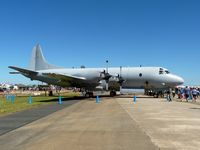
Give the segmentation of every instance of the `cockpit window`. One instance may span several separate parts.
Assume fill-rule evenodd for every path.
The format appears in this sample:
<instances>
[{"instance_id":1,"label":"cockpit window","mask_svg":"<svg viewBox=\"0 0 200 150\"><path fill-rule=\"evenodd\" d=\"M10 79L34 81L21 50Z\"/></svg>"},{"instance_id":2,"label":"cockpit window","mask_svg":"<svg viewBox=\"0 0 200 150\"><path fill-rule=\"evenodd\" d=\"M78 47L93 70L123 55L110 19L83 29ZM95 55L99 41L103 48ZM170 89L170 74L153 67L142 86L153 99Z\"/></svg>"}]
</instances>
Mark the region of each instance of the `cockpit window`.
<instances>
[{"instance_id":1,"label":"cockpit window","mask_svg":"<svg viewBox=\"0 0 200 150\"><path fill-rule=\"evenodd\" d=\"M159 68L159 74L168 74L171 73L167 70L162 68Z\"/></svg>"},{"instance_id":2,"label":"cockpit window","mask_svg":"<svg viewBox=\"0 0 200 150\"><path fill-rule=\"evenodd\" d=\"M171 73L167 70L165 70L165 73L167 74Z\"/></svg>"},{"instance_id":3,"label":"cockpit window","mask_svg":"<svg viewBox=\"0 0 200 150\"><path fill-rule=\"evenodd\" d=\"M163 68L160 68L159 70L159 74L163 74L164 72Z\"/></svg>"}]
</instances>

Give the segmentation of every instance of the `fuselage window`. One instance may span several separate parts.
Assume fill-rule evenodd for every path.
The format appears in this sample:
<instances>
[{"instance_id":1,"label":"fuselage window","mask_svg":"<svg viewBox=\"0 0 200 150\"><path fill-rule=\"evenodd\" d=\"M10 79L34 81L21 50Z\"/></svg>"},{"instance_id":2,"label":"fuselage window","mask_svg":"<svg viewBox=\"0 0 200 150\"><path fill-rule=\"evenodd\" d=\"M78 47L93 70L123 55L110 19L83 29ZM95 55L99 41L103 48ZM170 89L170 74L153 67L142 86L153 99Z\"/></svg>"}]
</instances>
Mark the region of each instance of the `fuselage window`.
<instances>
[{"instance_id":1,"label":"fuselage window","mask_svg":"<svg viewBox=\"0 0 200 150\"><path fill-rule=\"evenodd\" d=\"M141 74L140 72L139 77L142 77L142 73Z\"/></svg>"},{"instance_id":2,"label":"fuselage window","mask_svg":"<svg viewBox=\"0 0 200 150\"><path fill-rule=\"evenodd\" d=\"M164 73L161 69L159 72L159 74L163 74Z\"/></svg>"},{"instance_id":3,"label":"fuselage window","mask_svg":"<svg viewBox=\"0 0 200 150\"><path fill-rule=\"evenodd\" d=\"M170 72L169 71L162 68L159 69L159 74L169 74Z\"/></svg>"}]
</instances>

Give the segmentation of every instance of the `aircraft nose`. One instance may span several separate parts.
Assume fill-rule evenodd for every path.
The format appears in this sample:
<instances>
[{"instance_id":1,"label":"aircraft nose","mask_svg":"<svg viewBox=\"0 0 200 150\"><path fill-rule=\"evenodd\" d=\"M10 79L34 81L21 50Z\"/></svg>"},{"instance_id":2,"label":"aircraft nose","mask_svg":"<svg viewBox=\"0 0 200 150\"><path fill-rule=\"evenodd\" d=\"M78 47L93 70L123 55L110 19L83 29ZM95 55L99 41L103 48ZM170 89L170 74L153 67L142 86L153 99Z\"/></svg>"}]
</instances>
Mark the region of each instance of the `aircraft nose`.
<instances>
[{"instance_id":1,"label":"aircraft nose","mask_svg":"<svg viewBox=\"0 0 200 150\"><path fill-rule=\"evenodd\" d=\"M178 85L180 85L184 83L184 79L182 77L176 76L176 81Z\"/></svg>"}]
</instances>

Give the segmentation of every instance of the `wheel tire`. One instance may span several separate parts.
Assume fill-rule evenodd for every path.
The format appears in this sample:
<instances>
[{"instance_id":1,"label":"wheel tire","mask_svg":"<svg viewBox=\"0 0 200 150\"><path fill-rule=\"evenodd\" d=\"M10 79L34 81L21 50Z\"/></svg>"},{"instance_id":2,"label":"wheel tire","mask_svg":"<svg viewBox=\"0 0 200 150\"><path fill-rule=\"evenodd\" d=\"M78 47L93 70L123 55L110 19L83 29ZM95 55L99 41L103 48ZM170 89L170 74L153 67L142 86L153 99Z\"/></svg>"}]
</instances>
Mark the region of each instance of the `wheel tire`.
<instances>
[{"instance_id":1,"label":"wheel tire","mask_svg":"<svg viewBox=\"0 0 200 150\"><path fill-rule=\"evenodd\" d=\"M90 96L89 93L86 93L85 96L87 98L91 97Z\"/></svg>"},{"instance_id":2,"label":"wheel tire","mask_svg":"<svg viewBox=\"0 0 200 150\"><path fill-rule=\"evenodd\" d=\"M89 95L90 98L94 97L93 96L93 92L90 92Z\"/></svg>"},{"instance_id":3,"label":"wheel tire","mask_svg":"<svg viewBox=\"0 0 200 150\"><path fill-rule=\"evenodd\" d=\"M92 98L93 96L93 92L87 92L85 95L86 98Z\"/></svg>"},{"instance_id":4,"label":"wheel tire","mask_svg":"<svg viewBox=\"0 0 200 150\"><path fill-rule=\"evenodd\" d=\"M110 96L112 97L116 96L116 91L110 91Z\"/></svg>"}]
</instances>

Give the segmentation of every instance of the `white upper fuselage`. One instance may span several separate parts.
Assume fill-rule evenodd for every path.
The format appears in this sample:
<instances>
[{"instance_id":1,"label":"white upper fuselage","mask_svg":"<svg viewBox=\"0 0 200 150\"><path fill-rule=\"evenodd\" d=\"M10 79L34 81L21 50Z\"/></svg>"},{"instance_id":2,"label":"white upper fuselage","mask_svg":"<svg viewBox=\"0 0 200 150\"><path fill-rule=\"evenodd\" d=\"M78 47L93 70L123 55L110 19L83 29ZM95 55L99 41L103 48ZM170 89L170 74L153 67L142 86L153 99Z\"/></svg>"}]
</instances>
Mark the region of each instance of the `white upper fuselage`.
<instances>
[{"instance_id":1,"label":"white upper fuselage","mask_svg":"<svg viewBox=\"0 0 200 150\"><path fill-rule=\"evenodd\" d=\"M185 81L182 78L176 75L169 73L167 69L159 67L124 67L126 68L122 68L121 73L122 78L125 80L122 85L122 87L129 88L164 88L173 87L181 84ZM100 74L103 70L107 70L104 68L71 68L69 69L54 69L42 70L38 71L39 75L37 80L41 80L44 78L41 78L43 73L52 73L65 75L69 75L77 77L84 78L86 83L91 84L98 86L100 78ZM114 78L120 74L120 68L115 67L117 68L112 67L114 68L109 68L108 73L113 76L109 79L110 82L115 81L116 81L116 78ZM65 86L65 83L61 83L61 86ZM160 70L161 68L162 72L161 74ZM66 83L66 85L66 86L70 84ZM50 82L52 81L47 81ZM104 86L106 85L101 85Z\"/></svg>"}]
</instances>

